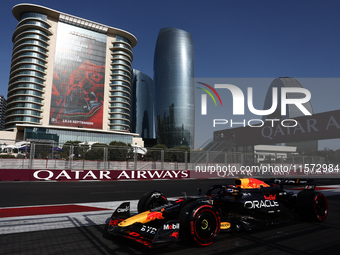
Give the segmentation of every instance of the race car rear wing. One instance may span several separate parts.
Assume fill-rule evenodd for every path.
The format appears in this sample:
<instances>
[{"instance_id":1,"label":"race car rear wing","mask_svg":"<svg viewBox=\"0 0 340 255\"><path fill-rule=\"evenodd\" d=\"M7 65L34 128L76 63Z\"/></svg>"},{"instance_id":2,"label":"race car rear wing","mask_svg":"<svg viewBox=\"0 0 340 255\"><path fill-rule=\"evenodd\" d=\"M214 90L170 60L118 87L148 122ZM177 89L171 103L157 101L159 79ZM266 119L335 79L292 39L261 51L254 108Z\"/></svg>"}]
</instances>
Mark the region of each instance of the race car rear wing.
<instances>
[{"instance_id":1,"label":"race car rear wing","mask_svg":"<svg viewBox=\"0 0 340 255\"><path fill-rule=\"evenodd\" d=\"M313 179L305 179L293 178L289 179L281 178L275 178L271 179L270 178L270 182L277 184L291 185L298 184L311 184L313 181Z\"/></svg>"}]
</instances>

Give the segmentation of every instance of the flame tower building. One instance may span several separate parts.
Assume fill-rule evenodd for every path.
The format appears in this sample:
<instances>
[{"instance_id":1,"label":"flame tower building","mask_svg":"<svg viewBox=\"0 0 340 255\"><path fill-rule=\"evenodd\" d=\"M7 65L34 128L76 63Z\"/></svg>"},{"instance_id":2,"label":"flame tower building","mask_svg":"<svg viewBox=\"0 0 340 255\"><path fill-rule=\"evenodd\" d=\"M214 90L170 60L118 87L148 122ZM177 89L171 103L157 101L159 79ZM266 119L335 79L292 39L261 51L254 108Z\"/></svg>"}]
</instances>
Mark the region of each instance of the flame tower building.
<instances>
[{"instance_id":1,"label":"flame tower building","mask_svg":"<svg viewBox=\"0 0 340 255\"><path fill-rule=\"evenodd\" d=\"M194 69L194 53L192 37L190 33L180 29L167 27L160 30L157 40L154 58L154 73L155 95L155 107L156 125L157 143L164 144L169 148L181 146L194 147Z\"/></svg>"}]
</instances>

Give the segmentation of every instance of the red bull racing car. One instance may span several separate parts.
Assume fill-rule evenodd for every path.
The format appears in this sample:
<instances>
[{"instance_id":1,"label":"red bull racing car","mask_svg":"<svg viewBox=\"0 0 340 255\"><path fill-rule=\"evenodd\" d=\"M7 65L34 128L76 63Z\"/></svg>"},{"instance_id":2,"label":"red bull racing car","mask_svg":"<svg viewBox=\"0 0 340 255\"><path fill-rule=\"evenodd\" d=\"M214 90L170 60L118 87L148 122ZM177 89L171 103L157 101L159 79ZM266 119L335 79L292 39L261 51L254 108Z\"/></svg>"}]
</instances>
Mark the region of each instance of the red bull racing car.
<instances>
[{"instance_id":1,"label":"red bull racing car","mask_svg":"<svg viewBox=\"0 0 340 255\"><path fill-rule=\"evenodd\" d=\"M186 196L170 201L160 191L152 191L143 195L138 202L138 214L130 215L130 203L126 202L121 204L112 215L107 228L108 233L114 236L123 236L136 241L150 248L182 240L191 242L199 246L207 246L213 243L220 232L251 230L268 226L285 223L295 218L320 222L326 219L328 212L327 198L321 193L314 190L315 186L307 180L288 180L278 179L267 182L252 178L239 178L234 180L234 185L212 185L204 195L200 190L197 196ZM282 184L304 184L305 188L297 194L285 191Z\"/></svg>"}]
</instances>

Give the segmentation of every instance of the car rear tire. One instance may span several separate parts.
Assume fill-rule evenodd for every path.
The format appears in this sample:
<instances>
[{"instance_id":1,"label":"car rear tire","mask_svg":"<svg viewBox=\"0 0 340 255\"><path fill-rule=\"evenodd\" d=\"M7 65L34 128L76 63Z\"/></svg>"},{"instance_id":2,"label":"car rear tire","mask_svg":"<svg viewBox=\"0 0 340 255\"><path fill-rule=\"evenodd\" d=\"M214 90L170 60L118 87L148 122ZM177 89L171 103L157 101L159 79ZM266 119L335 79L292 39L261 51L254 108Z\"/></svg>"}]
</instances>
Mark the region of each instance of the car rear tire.
<instances>
[{"instance_id":1,"label":"car rear tire","mask_svg":"<svg viewBox=\"0 0 340 255\"><path fill-rule=\"evenodd\" d=\"M305 219L314 221L321 222L325 220L328 214L328 205L326 197L321 193L319 192L305 190L298 193L297 200L297 209L300 216Z\"/></svg>"},{"instance_id":2,"label":"car rear tire","mask_svg":"<svg viewBox=\"0 0 340 255\"><path fill-rule=\"evenodd\" d=\"M199 246L207 246L213 243L213 242L218 235L220 230L220 218L216 208L209 204L205 203L193 202L183 207L180 213L179 219L180 223L180 229L181 239L185 241L187 240Z\"/></svg>"},{"instance_id":3,"label":"car rear tire","mask_svg":"<svg viewBox=\"0 0 340 255\"><path fill-rule=\"evenodd\" d=\"M139 200L137 208L138 208L138 213L140 213L157 207L163 205L167 203L167 199L161 192L154 190L155 191L151 191L144 194Z\"/></svg>"}]
</instances>

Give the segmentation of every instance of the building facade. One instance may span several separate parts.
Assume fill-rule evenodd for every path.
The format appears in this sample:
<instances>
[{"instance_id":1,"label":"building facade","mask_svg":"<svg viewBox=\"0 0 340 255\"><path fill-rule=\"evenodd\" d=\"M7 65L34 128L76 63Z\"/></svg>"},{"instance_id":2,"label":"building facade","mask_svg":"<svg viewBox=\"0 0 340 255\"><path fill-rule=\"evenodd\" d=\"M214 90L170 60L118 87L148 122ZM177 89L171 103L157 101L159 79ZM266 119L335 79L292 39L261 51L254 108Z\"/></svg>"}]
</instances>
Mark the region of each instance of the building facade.
<instances>
[{"instance_id":1,"label":"building facade","mask_svg":"<svg viewBox=\"0 0 340 255\"><path fill-rule=\"evenodd\" d=\"M154 83L152 79L147 75L138 70L133 69L132 73L131 86L131 107L130 120L131 132L138 133L141 138L145 141L149 139L155 139L154 102Z\"/></svg>"},{"instance_id":2,"label":"building facade","mask_svg":"<svg viewBox=\"0 0 340 255\"><path fill-rule=\"evenodd\" d=\"M96 131L103 136L114 132L130 141L135 134L130 134L131 65L133 58L132 48L137 44L137 39L131 33L50 9L42 6L31 4L20 4L13 7L13 15L18 20L18 24L13 34L13 49L8 89L5 130L12 131L18 130L24 133L24 139L30 136L38 129L43 133L53 130L62 130L66 128L70 132L85 132L95 133ZM37 128L31 128L33 124ZM59 140L65 140L59 136Z\"/></svg>"},{"instance_id":3,"label":"building facade","mask_svg":"<svg viewBox=\"0 0 340 255\"><path fill-rule=\"evenodd\" d=\"M0 130L4 130L5 118L5 113L6 109L7 101L4 96L0 95Z\"/></svg>"},{"instance_id":4,"label":"building facade","mask_svg":"<svg viewBox=\"0 0 340 255\"><path fill-rule=\"evenodd\" d=\"M175 28L162 28L159 33L156 44L154 59L155 106L157 143L164 144L168 147L186 146L192 148L194 148L194 87L194 54L193 43L191 34L183 30Z\"/></svg>"}]
</instances>

